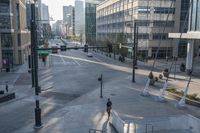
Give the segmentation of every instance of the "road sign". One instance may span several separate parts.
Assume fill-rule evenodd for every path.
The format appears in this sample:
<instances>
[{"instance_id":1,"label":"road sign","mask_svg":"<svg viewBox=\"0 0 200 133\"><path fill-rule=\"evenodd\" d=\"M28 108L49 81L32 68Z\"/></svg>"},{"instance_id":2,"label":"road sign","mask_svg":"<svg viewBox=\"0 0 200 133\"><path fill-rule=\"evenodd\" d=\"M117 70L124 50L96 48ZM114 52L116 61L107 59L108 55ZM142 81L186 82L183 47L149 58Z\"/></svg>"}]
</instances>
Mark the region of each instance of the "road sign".
<instances>
[{"instance_id":1,"label":"road sign","mask_svg":"<svg viewBox=\"0 0 200 133\"><path fill-rule=\"evenodd\" d=\"M52 51L48 50L38 50L38 54L43 55L50 55L48 54Z\"/></svg>"}]
</instances>

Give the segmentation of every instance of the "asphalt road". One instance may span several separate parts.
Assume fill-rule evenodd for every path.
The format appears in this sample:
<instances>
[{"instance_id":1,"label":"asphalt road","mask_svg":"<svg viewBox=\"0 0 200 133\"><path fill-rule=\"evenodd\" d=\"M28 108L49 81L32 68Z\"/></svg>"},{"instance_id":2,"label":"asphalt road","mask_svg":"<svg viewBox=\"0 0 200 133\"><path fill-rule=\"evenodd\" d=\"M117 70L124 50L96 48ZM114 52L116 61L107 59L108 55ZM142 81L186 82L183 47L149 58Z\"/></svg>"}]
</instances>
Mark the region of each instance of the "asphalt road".
<instances>
[{"instance_id":1,"label":"asphalt road","mask_svg":"<svg viewBox=\"0 0 200 133\"><path fill-rule=\"evenodd\" d=\"M116 65L124 66L125 65L118 62L105 57L94 53L92 57L87 57L87 53L83 52L83 50L69 50L62 52L60 51L56 54L50 54L47 60L46 66L41 64L43 64L41 60L39 60L39 82L42 87L41 99L42 117L43 121L47 121L53 117L52 114L61 109L65 107L67 103L72 101L81 96L97 89L99 89L100 93L100 83L97 78L103 73L103 84L110 82L114 80L119 80L125 76L129 75L131 74L116 69ZM1 104L0 105L0 133L11 133L27 127L31 125L34 126L34 110L35 106L34 99L34 90L30 86L30 81L28 81L29 85L26 83L14 86L17 98L15 100ZM58 40L50 40L50 46L55 46L57 43L58 45L56 46L63 45L62 41ZM72 46L77 45L73 43L70 43L67 45ZM50 84L50 87L45 88L48 84Z\"/></svg>"}]
</instances>

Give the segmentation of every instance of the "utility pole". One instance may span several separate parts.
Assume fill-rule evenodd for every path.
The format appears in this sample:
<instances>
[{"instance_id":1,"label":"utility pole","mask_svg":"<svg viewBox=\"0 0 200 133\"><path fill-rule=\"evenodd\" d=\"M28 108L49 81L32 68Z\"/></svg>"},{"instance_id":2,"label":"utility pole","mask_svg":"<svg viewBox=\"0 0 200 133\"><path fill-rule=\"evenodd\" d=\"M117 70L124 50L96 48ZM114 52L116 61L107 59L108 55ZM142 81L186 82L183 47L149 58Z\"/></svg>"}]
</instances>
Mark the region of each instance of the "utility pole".
<instances>
[{"instance_id":1,"label":"utility pole","mask_svg":"<svg viewBox=\"0 0 200 133\"><path fill-rule=\"evenodd\" d=\"M100 94L100 98L103 98L102 92L103 86L103 75L101 73L101 77L97 78L99 79L97 80L101 82Z\"/></svg>"},{"instance_id":2,"label":"utility pole","mask_svg":"<svg viewBox=\"0 0 200 133\"><path fill-rule=\"evenodd\" d=\"M137 60L135 59L137 59L136 56L137 56L136 53L137 48L136 47L138 39L137 36L138 38L137 31L138 33L138 28L136 22L134 22L134 39L133 46L132 51L133 49L133 62L132 75L132 82L135 82L135 69Z\"/></svg>"},{"instance_id":3,"label":"utility pole","mask_svg":"<svg viewBox=\"0 0 200 133\"><path fill-rule=\"evenodd\" d=\"M31 19L32 17L31 22L31 50L33 66L32 71L32 76L33 74L32 79L33 77L35 78L31 80L33 81L31 82L34 82L35 92L35 100L36 104L35 113L35 128L40 128L42 127L41 118L41 111L39 102L39 98L40 88L38 84L38 59L37 48L37 44L36 27L35 10L35 6L36 0L33 1L35 2L31 4Z\"/></svg>"}]
</instances>

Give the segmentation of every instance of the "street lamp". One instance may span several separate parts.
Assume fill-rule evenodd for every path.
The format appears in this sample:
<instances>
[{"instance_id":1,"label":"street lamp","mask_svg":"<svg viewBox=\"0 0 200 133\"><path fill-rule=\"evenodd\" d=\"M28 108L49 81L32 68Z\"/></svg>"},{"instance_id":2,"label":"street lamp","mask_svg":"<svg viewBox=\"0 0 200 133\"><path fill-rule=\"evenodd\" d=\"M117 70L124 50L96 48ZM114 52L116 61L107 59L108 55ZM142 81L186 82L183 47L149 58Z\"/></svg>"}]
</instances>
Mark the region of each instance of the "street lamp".
<instances>
[{"instance_id":1,"label":"street lamp","mask_svg":"<svg viewBox=\"0 0 200 133\"><path fill-rule=\"evenodd\" d=\"M33 61L31 62L33 62L32 69L32 74L34 79L32 79L32 82L34 82L35 92L35 101L36 105L35 110L35 128L40 128L42 127L41 118L41 111L40 107L39 98L40 88L38 84L38 59L37 48L37 44L36 40L37 40L36 30L36 26L35 11L35 6L36 0L33 0L35 1L31 3L31 56Z\"/></svg>"}]
</instances>

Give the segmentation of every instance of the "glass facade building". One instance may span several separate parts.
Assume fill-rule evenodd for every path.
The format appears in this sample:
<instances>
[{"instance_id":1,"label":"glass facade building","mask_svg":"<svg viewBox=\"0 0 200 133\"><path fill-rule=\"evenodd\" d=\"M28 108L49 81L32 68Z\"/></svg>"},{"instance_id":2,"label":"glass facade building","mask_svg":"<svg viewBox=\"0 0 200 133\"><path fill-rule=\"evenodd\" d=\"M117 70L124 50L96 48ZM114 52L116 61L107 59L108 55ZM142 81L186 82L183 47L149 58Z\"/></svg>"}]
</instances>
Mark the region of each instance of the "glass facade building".
<instances>
[{"instance_id":1,"label":"glass facade building","mask_svg":"<svg viewBox=\"0 0 200 133\"><path fill-rule=\"evenodd\" d=\"M172 39L168 38L168 32L178 32L180 24L180 15L179 8L181 5L181 1L177 0L108 0L101 3L97 6L97 40L108 40L114 43L120 42L117 40L118 36L123 35L124 40L122 44L126 47L129 47L128 51L132 51L133 37L133 26L135 22L139 28L138 33L138 52L142 58L154 58L157 50L159 46L161 47L158 54L158 58L165 58L172 57L174 53L174 48L176 43ZM162 40L160 43L160 38Z\"/></svg>"},{"instance_id":2,"label":"glass facade building","mask_svg":"<svg viewBox=\"0 0 200 133\"><path fill-rule=\"evenodd\" d=\"M96 6L103 0L85 0L85 25L86 25L85 29L86 39L86 43L90 45L94 45L94 44L96 41Z\"/></svg>"}]
</instances>

